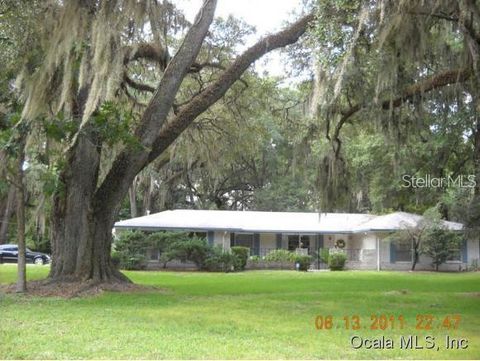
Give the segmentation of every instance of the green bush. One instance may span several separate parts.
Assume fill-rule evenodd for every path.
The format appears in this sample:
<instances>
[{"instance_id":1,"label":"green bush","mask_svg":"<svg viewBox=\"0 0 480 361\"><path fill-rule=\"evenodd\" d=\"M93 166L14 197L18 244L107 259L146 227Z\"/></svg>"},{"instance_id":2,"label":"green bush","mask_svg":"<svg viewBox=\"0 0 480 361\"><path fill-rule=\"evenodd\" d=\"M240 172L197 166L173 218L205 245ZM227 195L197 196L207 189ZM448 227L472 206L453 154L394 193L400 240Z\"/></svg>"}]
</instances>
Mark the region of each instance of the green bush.
<instances>
[{"instance_id":1,"label":"green bush","mask_svg":"<svg viewBox=\"0 0 480 361\"><path fill-rule=\"evenodd\" d=\"M249 257L250 262L258 263L261 259L260 256L256 255L253 255Z\"/></svg>"},{"instance_id":2,"label":"green bush","mask_svg":"<svg viewBox=\"0 0 480 361\"><path fill-rule=\"evenodd\" d=\"M188 234L184 232L153 232L147 236L147 241L150 246L157 249L162 253L169 248L170 244L177 242L187 240L189 239Z\"/></svg>"},{"instance_id":3,"label":"green bush","mask_svg":"<svg viewBox=\"0 0 480 361\"><path fill-rule=\"evenodd\" d=\"M149 247L146 234L139 231L128 231L121 233L115 243L115 258L118 258L118 266L123 269L132 270L140 270L146 268L146 252Z\"/></svg>"},{"instance_id":4,"label":"green bush","mask_svg":"<svg viewBox=\"0 0 480 361\"><path fill-rule=\"evenodd\" d=\"M221 271L226 272L230 272L236 269L241 269L241 259L234 254L228 252L224 252L219 246L214 247L208 244L205 239L195 238L189 239L181 239L171 243L168 245L166 250L161 255L160 260L165 264L174 259L179 260L183 262L190 261L196 264L197 267L202 270L217 272Z\"/></svg>"},{"instance_id":5,"label":"green bush","mask_svg":"<svg viewBox=\"0 0 480 361\"><path fill-rule=\"evenodd\" d=\"M120 256L117 251L113 251L111 255L111 261L113 266L118 269L120 266Z\"/></svg>"},{"instance_id":6,"label":"green bush","mask_svg":"<svg viewBox=\"0 0 480 361\"><path fill-rule=\"evenodd\" d=\"M205 260L204 263L203 269L208 271L215 272L230 272L235 270L235 266L238 265L239 261L238 257L234 253L224 252L220 247L212 247L208 256Z\"/></svg>"},{"instance_id":7,"label":"green bush","mask_svg":"<svg viewBox=\"0 0 480 361\"><path fill-rule=\"evenodd\" d=\"M347 257L345 253L341 252L337 252L329 255L329 261L328 263L330 270L343 270L346 262L347 261Z\"/></svg>"},{"instance_id":8,"label":"green bush","mask_svg":"<svg viewBox=\"0 0 480 361\"><path fill-rule=\"evenodd\" d=\"M296 254L290 251L282 249L276 249L278 250L273 250L268 253L265 257L265 261L270 262L295 262L296 258Z\"/></svg>"},{"instance_id":9,"label":"green bush","mask_svg":"<svg viewBox=\"0 0 480 361\"><path fill-rule=\"evenodd\" d=\"M250 253L250 249L246 247L236 246L232 247L231 246L231 250L232 254L236 256L238 260L238 264L235 268L238 270L244 270L246 266L248 258Z\"/></svg>"},{"instance_id":10,"label":"green bush","mask_svg":"<svg viewBox=\"0 0 480 361\"><path fill-rule=\"evenodd\" d=\"M122 259L121 258L120 264L119 264L122 269L129 270L143 270L146 268L147 262L146 257L143 255L135 255L130 257Z\"/></svg>"},{"instance_id":11,"label":"green bush","mask_svg":"<svg viewBox=\"0 0 480 361\"><path fill-rule=\"evenodd\" d=\"M299 265L298 271L308 271L309 268L312 261L312 257L307 255L296 255L295 262L295 263Z\"/></svg>"},{"instance_id":12,"label":"green bush","mask_svg":"<svg viewBox=\"0 0 480 361\"><path fill-rule=\"evenodd\" d=\"M161 257L161 260L165 263L171 260L176 259L183 262L190 261L194 262L198 268L203 269L204 267L205 261L211 252L211 248L205 239L195 238L185 239L175 241L168 245L168 247Z\"/></svg>"},{"instance_id":13,"label":"green bush","mask_svg":"<svg viewBox=\"0 0 480 361\"><path fill-rule=\"evenodd\" d=\"M148 235L142 232L128 232L122 232L115 243L115 249L111 257L112 263L117 264L120 268L130 270L137 270L146 268L147 263L146 256L148 248L157 248L160 252L160 260L165 266L168 262L175 259L184 262L191 261L200 269L210 271L220 271L229 272L235 270L244 270L250 249L243 247L233 247L232 253L228 252L224 252L218 247L212 247L205 239L197 238L189 238L186 233L176 232L156 232Z\"/></svg>"},{"instance_id":14,"label":"green bush","mask_svg":"<svg viewBox=\"0 0 480 361\"><path fill-rule=\"evenodd\" d=\"M327 248L323 248L318 250L318 256L323 263L328 264L329 264L330 250Z\"/></svg>"}]
</instances>

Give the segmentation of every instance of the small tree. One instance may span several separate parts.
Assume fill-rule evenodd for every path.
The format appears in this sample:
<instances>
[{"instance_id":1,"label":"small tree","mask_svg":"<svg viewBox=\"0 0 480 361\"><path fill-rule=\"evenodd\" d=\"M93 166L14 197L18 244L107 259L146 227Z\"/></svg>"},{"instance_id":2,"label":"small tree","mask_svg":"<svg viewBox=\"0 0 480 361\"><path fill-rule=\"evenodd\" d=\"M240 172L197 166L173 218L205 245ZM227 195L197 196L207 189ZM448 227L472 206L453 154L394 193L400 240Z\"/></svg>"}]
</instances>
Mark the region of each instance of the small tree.
<instances>
[{"instance_id":1,"label":"small tree","mask_svg":"<svg viewBox=\"0 0 480 361\"><path fill-rule=\"evenodd\" d=\"M459 233L440 228L433 228L428 230L425 234L422 246L422 252L432 258L432 264L435 268L435 271L438 271L439 266L444 263L452 253L458 251L462 241L462 237Z\"/></svg>"},{"instance_id":2,"label":"small tree","mask_svg":"<svg viewBox=\"0 0 480 361\"><path fill-rule=\"evenodd\" d=\"M404 242L411 242L412 252L412 263L411 270L414 271L419 259L421 252L421 247L424 235L427 229L427 225L424 223L422 223L413 228L408 228L400 230L390 235L388 238L391 242L397 243Z\"/></svg>"},{"instance_id":3,"label":"small tree","mask_svg":"<svg viewBox=\"0 0 480 361\"><path fill-rule=\"evenodd\" d=\"M412 258L412 265L411 270L414 271L417 263L421 254L424 253L422 243L424 240L425 236L430 230L441 229L441 216L437 207L432 207L423 213L423 217L414 228L405 223L403 229L402 229L390 235L388 238L391 242L411 242Z\"/></svg>"}]
</instances>

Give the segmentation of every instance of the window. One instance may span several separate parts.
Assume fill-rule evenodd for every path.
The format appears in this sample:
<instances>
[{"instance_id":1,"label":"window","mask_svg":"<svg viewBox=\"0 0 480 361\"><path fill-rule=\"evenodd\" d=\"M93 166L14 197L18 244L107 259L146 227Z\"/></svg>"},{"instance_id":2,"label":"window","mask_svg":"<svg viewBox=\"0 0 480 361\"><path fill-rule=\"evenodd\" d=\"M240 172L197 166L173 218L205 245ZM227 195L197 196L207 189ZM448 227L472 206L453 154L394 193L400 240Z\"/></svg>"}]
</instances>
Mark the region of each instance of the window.
<instances>
[{"instance_id":1,"label":"window","mask_svg":"<svg viewBox=\"0 0 480 361\"><path fill-rule=\"evenodd\" d=\"M292 251L299 247L299 235L288 235L288 250Z\"/></svg>"},{"instance_id":2,"label":"window","mask_svg":"<svg viewBox=\"0 0 480 361\"><path fill-rule=\"evenodd\" d=\"M288 250L293 251L298 248L306 248L308 249L310 245L310 237L306 235L301 235L303 236L297 235L289 235L288 238Z\"/></svg>"},{"instance_id":3,"label":"window","mask_svg":"<svg viewBox=\"0 0 480 361\"><path fill-rule=\"evenodd\" d=\"M303 237L302 235L300 239L301 241L301 248L307 248L307 250L310 246L310 237L305 235L303 235Z\"/></svg>"},{"instance_id":4,"label":"window","mask_svg":"<svg viewBox=\"0 0 480 361\"><path fill-rule=\"evenodd\" d=\"M449 251L449 255L448 255L446 260L452 262L458 262L462 260L461 255L462 257L460 249L452 249L450 250Z\"/></svg>"},{"instance_id":5,"label":"window","mask_svg":"<svg viewBox=\"0 0 480 361\"><path fill-rule=\"evenodd\" d=\"M411 262L413 258L412 257L412 248L411 241L407 240L401 240L403 241L398 241L395 243L396 251L396 261L399 262Z\"/></svg>"},{"instance_id":6,"label":"window","mask_svg":"<svg viewBox=\"0 0 480 361\"><path fill-rule=\"evenodd\" d=\"M159 260L159 258L160 254L159 249L155 248L151 248L147 250L147 258L152 261Z\"/></svg>"},{"instance_id":7,"label":"window","mask_svg":"<svg viewBox=\"0 0 480 361\"><path fill-rule=\"evenodd\" d=\"M253 234L237 233L235 233L235 246L240 246L250 248L254 247L253 246Z\"/></svg>"}]
</instances>

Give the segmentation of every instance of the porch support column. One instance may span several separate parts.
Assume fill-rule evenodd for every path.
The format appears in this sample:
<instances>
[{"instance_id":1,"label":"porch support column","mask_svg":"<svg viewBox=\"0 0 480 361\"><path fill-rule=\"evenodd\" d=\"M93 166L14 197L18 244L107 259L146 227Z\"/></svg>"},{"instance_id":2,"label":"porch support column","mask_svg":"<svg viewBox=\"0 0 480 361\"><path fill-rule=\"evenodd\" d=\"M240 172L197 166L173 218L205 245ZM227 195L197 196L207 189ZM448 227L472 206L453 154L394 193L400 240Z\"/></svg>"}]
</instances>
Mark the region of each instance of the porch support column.
<instances>
[{"instance_id":1,"label":"porch support column","mask_svg":"<svg viewBox=\"0 0 480 361\"><path fill-rule=\"evenodd\" d=\"M253 247L254 255L260 256L260 234L258 233L254 233L253 242Z\"/></svg>"},{"instance_id":2,"label":"porch support column","mask_svg":"<svg viewBox=\"0 0 480 361\"><path fill-rule=\"evenodd\" d=\"M281 233L277 233L276 236L276 247L277 249L281 249L282 247L282 235Z\"/></svg>"},{"instance_id":3,"label":"porch support column","mask_svg":"<svg viewBox=\"0 0 480 361\"><path fill-rule=\"evenodd\" d=\"M226 240L228 233L227 231L224 231L222 237L222 246L224 252L226 249Z\"/></svg>"},{"instance_id":4,"label":"porch support column","mask_svg":"<svg viewBox=\"0 0 480 361\"><path fill-rule=\"evenodd\" d=\"M207 234L207 238L208 244L213 246L214 244L214 232L212 231L208 231Z\"/></svg>"}]
</instances>

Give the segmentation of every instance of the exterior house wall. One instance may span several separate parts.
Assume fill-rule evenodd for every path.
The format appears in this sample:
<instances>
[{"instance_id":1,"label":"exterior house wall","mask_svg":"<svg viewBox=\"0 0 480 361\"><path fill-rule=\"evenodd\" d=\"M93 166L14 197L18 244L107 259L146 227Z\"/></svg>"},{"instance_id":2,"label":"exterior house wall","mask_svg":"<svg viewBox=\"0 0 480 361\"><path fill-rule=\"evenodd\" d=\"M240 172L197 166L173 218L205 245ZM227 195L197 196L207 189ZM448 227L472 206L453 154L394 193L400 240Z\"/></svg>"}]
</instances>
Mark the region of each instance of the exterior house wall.
<instances>
[{"instance_id":1,"label":"exterior house wall","mask_svg":"<svg viewBox=\"0 0 480 361\"><path fill-rule=\"evenodd\" d=\"M380 246L379 253L381 270L402 270L406 271L411 269L411 262L400 262L402 261L391 262L390 243L387 239L388 233L380 233L364 232L366 233L346 234L327 234L323 236L323 248L335 248L335 242L339 239L345 240L345 249L349 258L346 264L346 269L373 270L377 269L377 239ZM442 271L455 271L464 270L474 262L480 263L479 258L480 244L479 240L469 240L467 243L467 262L457 261L449 261L438 268ZM265 250L265 255L269 251L277 248L277 233L263 233L259 235L260 245L260 249ZM230 250L230 233L222 231L213 232L213 244L221 247L226 251ZM422 254L416 266L416 270L433 270L430 258ZM174 269L196 269L193 263L184 263L173 261L168 264L167 268ZM163 265L148 252L148 269L158 269ZM288 234L282 234L281 241L282 249L288 249ZM314 234L310 238L310 250L314 252L316 244ZM286 269L292 268L292 264L284 265L279 264L272 267Z\"/></svg>"},{"instance_id":2,"label":"exterior house wall","mask_svg":"<svg viewBox=\"0 0 480 361\"><path fill-rule=\"evenodd\" d=\"M480 264L480 240L469 240L467 243L467 258L470 266L473 262L477 262L477 264Z\"/></svg>"},{"instance_id":3,"label":"exterior house wall","mask_svg":"<svg viewBox=\"0 0 480 361\"><path fill-rule=\"evenodd\" d=\"M260 236L260 248L263 249L275 249L277 248L276 239L276 234L272 233L261 233Z\"/></svg>"},{"instance_id":4,"label":"exterior house wall","mask_svg":"<svg viewBox=\"0 0 480 361\"><path fill-rule=\"evenodd\" d=\"M345 268L348 269L371 270L377 269L377 249L376 245L377 241L377 235L374 233L359 233L350 235L350 239L345 248L354 250L353 256L347 262ZM350 243L351 247L348 247Z\"/></svg>"}]
</instances>

